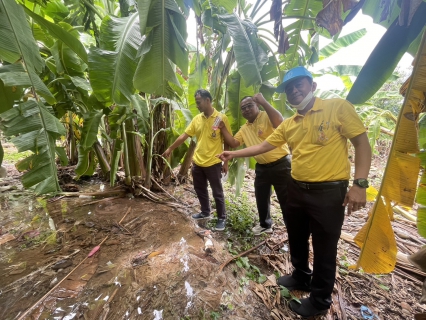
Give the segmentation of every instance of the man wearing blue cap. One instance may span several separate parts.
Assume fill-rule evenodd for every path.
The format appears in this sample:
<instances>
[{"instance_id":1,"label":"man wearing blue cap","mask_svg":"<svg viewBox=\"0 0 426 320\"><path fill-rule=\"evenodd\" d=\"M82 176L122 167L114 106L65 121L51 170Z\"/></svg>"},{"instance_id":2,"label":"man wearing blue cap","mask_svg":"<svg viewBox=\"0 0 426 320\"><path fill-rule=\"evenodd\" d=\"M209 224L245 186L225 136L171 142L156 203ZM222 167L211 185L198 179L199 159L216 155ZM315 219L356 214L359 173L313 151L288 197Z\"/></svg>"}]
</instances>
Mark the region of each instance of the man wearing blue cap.
<instances>
[{"instance_id":1,"label":"man wearing blue cap","mask_svg":"<svg viewBox=\"0 0 426 320\"><path fill-rule=\"evenodd\" d=\"M343 99L321 99L313 96L317 85L308 70L303 67L296 67L287 72L282 83L275 91L285 92L290 105L298 111L293 116L284 120L268 138L261 144L237 151L226 151L218 156L223 160L230 160L235 157L247 157L261 154L287 143L292 151L292 178L288 186L288 195L284 219L288 231L291 260L294 267L293 274L277 278L277 283L291 290L311 291L310 297L290 302L290 308L299 315L306 317L326 314L332 302L331 296L335 280L337 247L344 219L345 206L348 206L348 214L365 206L368 183L367 179L371 162L371 151L365 128L351 104ZM355 168L353 184L347 191L351 170L348 155L348 138L355 148ZM313 270L309 268L309 238L311 234L314 253Z\"/></svg>"}]
</instances>

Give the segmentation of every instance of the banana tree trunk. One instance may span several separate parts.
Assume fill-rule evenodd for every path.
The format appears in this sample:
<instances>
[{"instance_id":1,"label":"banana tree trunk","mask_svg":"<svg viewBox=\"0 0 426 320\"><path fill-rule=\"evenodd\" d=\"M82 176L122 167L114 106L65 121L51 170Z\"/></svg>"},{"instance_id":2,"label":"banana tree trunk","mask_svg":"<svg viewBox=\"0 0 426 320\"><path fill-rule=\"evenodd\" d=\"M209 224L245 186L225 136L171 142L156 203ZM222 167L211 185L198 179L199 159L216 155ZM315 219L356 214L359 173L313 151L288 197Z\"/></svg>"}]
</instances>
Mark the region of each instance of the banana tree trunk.
<instances>
[{"instance_id":1,"label":"banana tree trunk","mask_svg":"<svg viewBox=\"0 0 426 320\"><path fill-rule=\"evenodd\" d=\"M100 167L104 175L104 176L108 176L111 170L108 160L104 152L102 147L99 142L95 142L95 143L93 146L94 149L98 159Z\"/></svg>"},{"instance_id":2,"label":"banana tree trunk","mask_svg":"<svg viewBox=\"0 0 426 320\"><path fill-rule=\"evenodd\" d=\"M145 177L146 171L144 165L143 154L141 146L140 138L136 135L129 132L130 131L135 131L134 126L134 120L129 118L126 122L126 128L128 128L127 132L126 132L128 144L129 159L129 163L130 173L131 177L136 176L140 176Z\"/></svg>"},{"instance_id":3,"label":"banana tree trunk","mask_svg":"<svg viewBox=\"0 0 426 320\"><path fill-rule=\"evenodd\" d=\"M195 150L196 144L194 140L191 140L191 142L187 152L185 156L177 177L179 182L181 183L185 182L188 175L188 171L191 165L192 160Z\"/></svg>"},{"instance_id":4,"label":"banana tree trunk","mask_svg":"<svg viewBox=\"0 0 426 320\"><path fill-rule=\"evenodd\" d=\"M121 128L121 134L123 142L123 153L124 157L123 161L125 172L125 184L129 186L131 185L131 177L129 161L129 151L127 137L126 126L125 122L123 122Z\"/></svg>"},{"instance_id":5,"label":"banana tree trunk","mask_svg":"<svg viewBox=\"0 0 426 320\"><path fill-rule=\"evenodd\" d=\"M70 111L68 111L68 118L69 120L67 133L68 147L68 154L69 162L72 166L78 162L78 154L77 150L73 124L73 113Z\"/></svg>"}]
</instances>

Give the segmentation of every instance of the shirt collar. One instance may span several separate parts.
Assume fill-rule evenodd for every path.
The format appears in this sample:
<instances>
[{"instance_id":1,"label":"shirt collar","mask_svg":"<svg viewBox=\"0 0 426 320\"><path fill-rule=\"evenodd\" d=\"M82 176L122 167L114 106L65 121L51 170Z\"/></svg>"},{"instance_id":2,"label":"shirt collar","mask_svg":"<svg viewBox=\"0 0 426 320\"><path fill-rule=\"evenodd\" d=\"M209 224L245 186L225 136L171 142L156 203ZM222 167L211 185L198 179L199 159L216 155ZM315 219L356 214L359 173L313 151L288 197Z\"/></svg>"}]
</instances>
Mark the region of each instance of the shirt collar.
<instances>
[{"instance_id":1,"label":"shirt collar","mask_svg":"<svg viewBox=\"0 0 426 320\"><path fill-rule=\"evenodd\" d=\"M299 117L303 117L312 112L314 112L318 111L323 110L323 100L317 97L315 97L315 101L313 107L304 115L302 115L297 112L292 116L292 119L295 119Z\"/></svg>"},{"instance_id":2,"label":"shirt collar","mask_svg":"<svg viewBox=\"0 0 426 320\"><path fill-rule=\"evenodd\" d=\"M214 117L216 117L219 113L214 107L213 110L214 110L212 114L209 118ZM207 120L207 118L204 113L205 112L201 113L202 117L206 118Z\"/></svg>"}]
</instances>

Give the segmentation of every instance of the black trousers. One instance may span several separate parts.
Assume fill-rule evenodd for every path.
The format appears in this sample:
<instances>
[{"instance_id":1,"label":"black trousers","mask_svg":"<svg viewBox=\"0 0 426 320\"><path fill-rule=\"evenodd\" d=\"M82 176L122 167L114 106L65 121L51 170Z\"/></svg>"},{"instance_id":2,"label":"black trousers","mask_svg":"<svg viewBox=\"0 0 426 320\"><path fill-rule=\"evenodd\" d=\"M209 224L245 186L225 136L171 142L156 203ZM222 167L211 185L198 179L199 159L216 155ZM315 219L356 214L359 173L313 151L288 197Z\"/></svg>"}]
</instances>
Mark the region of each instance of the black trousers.
<instances>
[{"instance_id":1,"label":"black trousers","mask_svg":"<svg viewBox=\"0 0 426 320\"><path fill-rule=\"evenodd\" d=\"M193 162L192 170L193 182L195 191L199 200L201 207L201 212L205 215L210 214L211 210L209 198L208 187L208 182L212 190L213 196L215 200L216 206L217 215L219 219L226 219L225 203L223 190L222 185L221 178L222 162L208 167L202 167L197 165Z\"/></svg>"},{"instance_id":2,"label":"black trousers","mask_svg":"<svg viewBox=\"0 0 426 320\"><path fill-rule=\"evenodd\" d=\"M259 217L260 225L264 228L270 228L272 225L272 220L270 214L270 199L273 185L279 201L283 216L284 218L285 206L287 199L287 185L291 178L291 155L286 156L269 164L261 164L257 163L255 169L256 176L255 177L254 185L256 201Z\"/></svg>"},{"instance_id":3,"label":"black trousers","mask_svg":"<svg viewBox=\"0 0 426 320\"><path fill-rule=\"evenodd\" d=\"M314 306L320 309L328 309L332 302L331 295L334 287L336 268L337 245L339 240L344 219L345 207L342 206L347 190L347 184L323 189L308 190L301 187L292 179L288 188L288 197L285 214L285 221L288 233L291 261L294 267L293 278L308 282L312 279L310 300ZM309 254L309 238L311 234L314 254L313 273L309 267L308 260Z\"/></svg>"}]
</instances>

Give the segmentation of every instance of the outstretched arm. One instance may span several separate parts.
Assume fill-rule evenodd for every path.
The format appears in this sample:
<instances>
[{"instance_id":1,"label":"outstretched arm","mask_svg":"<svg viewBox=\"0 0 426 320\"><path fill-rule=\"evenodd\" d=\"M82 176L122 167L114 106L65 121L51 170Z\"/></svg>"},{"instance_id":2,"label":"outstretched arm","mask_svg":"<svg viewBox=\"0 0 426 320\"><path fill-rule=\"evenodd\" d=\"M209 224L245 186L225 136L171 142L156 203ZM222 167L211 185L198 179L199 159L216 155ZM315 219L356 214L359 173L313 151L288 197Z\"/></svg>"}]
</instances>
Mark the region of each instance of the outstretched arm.
<instances>
[{"instance_id":1,"label":"outstretched arm","mask_svg":"<svg viewBox=\"0 0 426 320\"><path fill-rule=\"evenodd\" d=\"M181 134L169 148L165 150L162 156L166 158L169 157L172 151L179 146L189 137L190 137L188 134L184 133L182 134Z\"/></svg>"},{"instance_id":2,"label":"outstretched arm","mask_svg":"<svg viewBox=\"0 0 426 320\"><path fill-rule=\"evenodd\" d=\"M230 160L233 158L237 158L254 156L260 154L270 151L276 148L276 147L270 144L266 141L261 142L263 143L236 151L226 151L222 152L220 155L216 155L223 161L228 160Z\"/></svg>"},{"instance_id":3,"label":"outstretched arm","mask_svg":"<svg viewBox=\"0 0 426 320\"><path fill-rule=\"evenodd\" d=\"M274 128L277 128L281 123L284 119L280 112L271 106L266 100L263 96L262 93L258 93L253 96L253 101L258 104L262 106L267 114Z\"/></svg>"},{"instance_id":4,"label":"outstretched arm","mask_svg":"<svg viewBox=\"0 0 426 320\"><path fill-rule=\"evenodd\" d=\"M369 143L368 138L366 133L363 133L349 140L354 145L355 151L355 168L354 179L367 178L369 173L371 162L371 148ZM365 206L366 202L366 189L360 187L354 184L347 193L344 201L343 206L348 206L348 213L349 215L352 211L356 211Z\"/></svg>"}]
</instances>

